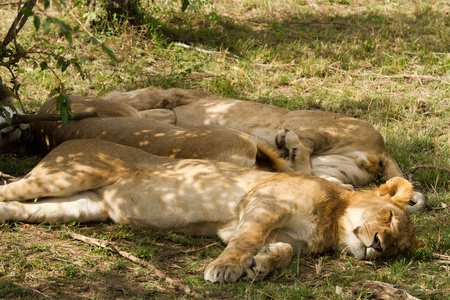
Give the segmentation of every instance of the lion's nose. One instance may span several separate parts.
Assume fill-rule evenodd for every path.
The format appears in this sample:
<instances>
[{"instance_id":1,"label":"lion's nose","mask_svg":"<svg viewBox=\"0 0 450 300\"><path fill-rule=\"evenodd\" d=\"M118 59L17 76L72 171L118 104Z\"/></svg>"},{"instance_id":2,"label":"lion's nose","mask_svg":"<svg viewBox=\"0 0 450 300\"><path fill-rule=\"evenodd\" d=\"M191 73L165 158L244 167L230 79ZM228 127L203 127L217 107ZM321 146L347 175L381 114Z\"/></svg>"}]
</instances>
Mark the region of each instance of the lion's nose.
<instances>
[{"instance_id":1,"label":"lion's nose","mask_svg":"<svg viewBox=\"0 0 450 300\"><path fill-rule=\"evenodd\" d=\"M382 252L383 250L381 244L381 243L378 237L378 233L376 233L374 237L374 238L373 242L370 247L377 251L378 252Z\"/></svg>"}]
</instances>

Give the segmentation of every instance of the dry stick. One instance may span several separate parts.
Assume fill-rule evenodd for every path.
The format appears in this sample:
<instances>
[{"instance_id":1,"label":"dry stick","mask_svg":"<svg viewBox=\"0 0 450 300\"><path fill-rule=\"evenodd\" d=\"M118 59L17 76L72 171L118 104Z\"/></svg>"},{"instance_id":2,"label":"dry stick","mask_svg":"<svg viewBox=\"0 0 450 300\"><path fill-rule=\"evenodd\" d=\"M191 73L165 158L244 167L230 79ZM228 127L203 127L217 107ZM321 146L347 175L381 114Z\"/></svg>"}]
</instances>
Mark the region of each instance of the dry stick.
<instances>
[{"instance_id":1,"label":"dry stick","mask_svg":"<svg viewBox=\"0 0 450 300\"><path fill-rule=\"evenodd\" d=\"M224 52L220 51L215 51L205 50L197 47L191 46L181 43L174 43L175 46L181 47L198 51L199 52L209 54L224 54L232 57L239 60L244 60L244 59L227 51ZM293 66L298 65L293 63L287 64L283 64L277 65L271 64L253 63L253 65L264 67L280 67Z\"/></svg>"},{"instance_id":2,"label":"dry stick","mask_svg":"<svg viewBox=\"0 0 450 300\"><path fill-rule=\"evenodd\" d=\"M152 264L142 259L140 259L127 252L119 250L110 243L109 242L93 238L87 237L83 235L74 233L68 233L72 238L80 241L107 249L135 263L137 263L147 268L151 271L158 277L165 280L168 284L182 291L188 295L195 296L195 292L194 292L187 286L183 284L178 280L174 280L161 271Z\"/></svg>"},{"instance_id":3,"label":"dry stick","mask_svg":"<svg viewBox=\"0 0 450 300\"><path fill-rule=\"evenodd\" d=\"M0 171L0 178L4 180L6 179L7 180L14 180L18 179L18 178L8 174L6 174Z\"/></svg>"},{"instance_id":4,"label":"dry stick","mask_svg":"<svg viewBox=\"0 0 450 300\"><path fill-rule=\"evenodd\" d=\"M328 66L329 69L339 72L344 73L352 77L361 77L374 76L383 78L402 79L406 78L407 79L429 80L441 81L442 83L449 84L450 86L450 82L447 81L440 78L435 77L427 75L407 74L393 75L387 76L389 75L384 75L371 73L359 74L349 72L332 66Z\"/></svg>"},{"instance_id":5,"label":"dry stick","mask_svg":"<svg viewBox=\"0 0 450 300\"><path fill-rule=\"evenodd\" d=\"M433 256L438 259L445 261L450 261L450 256L436 253L432 253Z\"/></svg>"},{"instance_id":6,"label":"dry stick","mask_svg":"<svg viewBox=\"0 0 450 300\"><path fill-rule=\"evenodd\" d=\"M440 52L428 52L435 55L450 55L450 53ZM404 54L413 55L420 55L416 52L403 51Z\"/></svg>"},{"instance_id":7,"label":"dry stick","mask_svg":"<svg viewBox=\"0 0 450 300\"><path fill-rule=\"evenodd\" d=\"M22 3L20 2L11 2L7 3L0 3L0 7L3 6L14 5L18 5Z\"/></svg>"},{"instance_id":8,"label":"dry stick","mask_svg":"<svg viewBox=\"0 0 450 300\"><path fill-rule=\"evenodd\" d=\"M28 115L14 114L13 118L12 119L11 125L22 124L26 124L41 121L60 121L62 117L58 114L48 114ZM86 113L74 114L73 118L69 119L70 120L80 120L88 118L96 117L99 115L95 112L91 112L93 113ZM8 123L4 123L6 124L0 124L0 129L6 128L10 126Z\"/></svg>"},{"instance_id":9,"label":"dry stick","mask_svg":"<svg viewBox=\"0 0 450 300\"><path fill-rule=\"evenodd\" d=\"M242 59L238 56L230 53L231 52L225 51L227 52L215 51L205 50L200 48L191 46L181 43L174 43L175 46L179 47L183 47L183 48L195 50L202 53L211 54L224 54L229 55L235 58L240 59Z\"/></svg>"},{"instance_id":10,"label":"dry stick","mask_svg":"<svg viewBox=\"0 0 450 300\"><path fill-rule=\"evenodd\" d=\"M413 167L408 171L411 172L412 172L416 170L421 168L424 169L434 169L442 171L444 171L450 174L450 168L446 167L441 167L429 165L421 165Z\"/></svg>"}]
</instances>

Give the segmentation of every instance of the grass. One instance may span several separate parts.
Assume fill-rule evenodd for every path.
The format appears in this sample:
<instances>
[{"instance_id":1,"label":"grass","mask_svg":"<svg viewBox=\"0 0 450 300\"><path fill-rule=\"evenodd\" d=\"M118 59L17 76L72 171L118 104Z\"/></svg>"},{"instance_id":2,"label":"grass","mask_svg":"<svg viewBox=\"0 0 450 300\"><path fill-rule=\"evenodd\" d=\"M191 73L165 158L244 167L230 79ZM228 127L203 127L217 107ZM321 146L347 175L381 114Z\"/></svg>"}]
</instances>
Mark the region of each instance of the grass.
<instances>
[{"instance_id":1,"label":"grass","mask_svg":"<svg viewBox=\"0 0 450 300\"><path fill-rule=\"evenodd\" d=\"M88 76L84 81L74 69L60 75L72 94L102 96L113 90L129 90L148 86L198 88L217 95L267 103L291 109L322 109L364 119L374 125L383 135L390 152L407 175L411 175L417 189L426 195L434 208L450 203L450 175L438 168L450 167L450 8L447 1L319 0L315 1L291 0L285 1L237 0L196 1L197 9L180 12L179 2L142 1L142 11L146 24L140 28L116 25L104 30L86 27L113 50L119 61L114 62L98 48L76 38L70 48L54 31L48 36L33 32L31 23L21 32L20 41L28 47L44 38L54 47L61 43L67 47L67 56L77 58ZM425 244L425 248L402 257L367 263L339 253L316 257L299 257L288 268L274 272L268 279L256 283L242 282L224 285L207 284L202 277L203 268L225 247L216 239L188 237L168 232L160 233L107 224L32 225L10 222L0 224L0 298L31 299L113 299L179 298L185 295L169 286L146 269L108 251L72 240L66 232L76 232L110 241L123 250L151 262L171 277L178 279L205 298L270 299L301 299L305 298L334 299L350 298L367 299L371 292L353 288L352 283L367 280L377 280L390 283L422 299L444 299L450 296L449 266L432 257L432 253L450 255L450 225L448 208L412 216L417 235ZM52 75L23 63L21 70L21 96L29 110L36 110L56 83ZM14 175L24 174L37 160L1 154L0 171ZM10 24L16 9L6 7L0 11L0 16ZM83 22L87 20L86 12L79 8L73 11ZM180 47L178 43L194 46L214 54ZM72 16L61 11L60 17L76 25ZM6 82L9 75L0 68L0 75ZM410 169L419 166L431 166L427 168Z\"/></svg>"}]
</instances>

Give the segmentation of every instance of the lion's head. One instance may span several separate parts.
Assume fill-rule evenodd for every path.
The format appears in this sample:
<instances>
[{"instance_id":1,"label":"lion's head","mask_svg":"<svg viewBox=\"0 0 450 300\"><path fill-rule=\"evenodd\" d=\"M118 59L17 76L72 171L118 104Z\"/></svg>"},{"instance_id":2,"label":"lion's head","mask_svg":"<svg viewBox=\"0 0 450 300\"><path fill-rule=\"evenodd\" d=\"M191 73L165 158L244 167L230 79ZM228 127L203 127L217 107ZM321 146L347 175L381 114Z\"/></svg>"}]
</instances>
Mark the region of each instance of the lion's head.
<instances>
[{"instance_id":1,"label":"lion's head","mask_svg":"<svg viewBox=\"0 0 450 300\"><path fill-rule=\"evenodd\" d=\"M351 201L347 213L345 217L343 233L345 237L340 241L340 248L350 252L358 259L374 259L380 257L386 257L396 255L403 252L421 247L423 243L416 241L414 230L410 221L409 213L406 208L406 203L410 200L412 192L412 184L403 178L395 177L379 187L373 190L362 193L360 197Z\"/></svg>"}]
</instances>

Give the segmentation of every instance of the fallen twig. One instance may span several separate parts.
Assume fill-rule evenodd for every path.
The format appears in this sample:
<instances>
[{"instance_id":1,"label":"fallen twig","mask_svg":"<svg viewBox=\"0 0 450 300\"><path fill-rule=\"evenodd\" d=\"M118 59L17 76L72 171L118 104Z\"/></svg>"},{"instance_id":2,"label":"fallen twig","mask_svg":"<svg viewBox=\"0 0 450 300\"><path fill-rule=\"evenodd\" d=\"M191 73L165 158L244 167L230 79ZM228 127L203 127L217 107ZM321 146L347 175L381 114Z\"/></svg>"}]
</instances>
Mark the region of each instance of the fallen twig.
<instances>
[{"instance_id":1,"label":"fallen twig","mask_svg":"<svg viewBox=\"0 0 450 300\"><path fill-rule=\"evenodd\" d=\"M19 5L22 3L19 1L17 2L12 2L4 3L0 3L0 7L3 6L15 5Z\"/></svg>"},{"instance_id":2,"label":"fallen twig","mask_svg":"<svg viewBox=\"0 0 450 300\"><path fill-rule=\"evenodd\" d=\"M140 259L127 252L119 250L113 245L110 242L93 238L87 237L83 235L74 233L68 233L72 238L80 241L107 249L131 261L139 264L149 269L158 277L165 280L168 284L182 291L188 295L192 296L196 296L196 293L190 289L190 288L179 281L171 278L161 271L154 265L142 259Z\"/></svg>"},{"instance_id":3,"label":"fallen twig","mask_svg":"<svg viewBox=\"0 0 450 300\"><path fill-rule=\"evenodd\" d=\"M183 48L195 50L202 53L211 54L224 54L233 58L240 60L246 60L243 58L238 56L227 51L223 52L224 51L215 51L207 50L197 47L196 47L181 43L174 43L175 46L179 47L183 47ZM294 66L297 65L292 63L286 64L271 64L255 63L251 63L256 66L267 67L279 67ZM213 75L218 75L214 73L213 73Z\"/></svg>"},{"instance_id":4,"label":"fallen twig","mask_svg":"<svg viewBox=\"0 0 450 300\"><path fill-rule=\"evenodd\" d=\"M11 125L7 123L1 124L0 125L0 129L6 128L10 126L13 125L22 124L26 124L41 121L60 121L62 117L58 114L46 114L30 115L14 114L12 118L12 120ZM69 119L70 120L80 120L88 118L96 117L99 115L95 112L91 112L93 113L86 113L74 114L73 118Z\"/></svg>"},{"instance_id":5,"label":"fallen twig","mask_svg":"<svg viewBox=\"0 0 450 300\"><path fill-rule=\"evenodd\" d=\"M15 181L19 179L18 178L8 174L6 174L0 171L0 178L3 182L3 184L6 184L11 181Z\"/></svg>"},{"instance_id":6,"label":"fallen twig","mask_svg":"<svg viewBox=\"0 0 450 300\"><path fill-rule=\"evenodd\" d=\"M366 77L371 76L383 78L402 79L410 79L425 80L436 81L440 81L446 84L450 85L450 82L447 81L440 78L427 75L410 74L388 75L384 75L371 73L367 73L359 74L346 71L332 66L328 66L329 69L349 75L351 77Z\"/></svg>"},{"instance_id":7,"label":"fallen twig","mask_svg":"<svg viewBox=\"0 0 450 300\"><path fill-rule=\"evenodd\" d=\"M436 253L431 254L436 258L443 261L447 261L450 262L450 256Z\"/></svg>"},{"instance_id":8,"label":"fallen twig","mask_svg":"<svg viewBox=\"0 0 450 300\"><path fill-rule=\"evenodd\" d=\"M440 52L428 52L435 55L450 55L450 53ZM419 53L415 52L403 51L404 54L413 55L419 55Z\"/></svg>"},{"instance_id":9,"label":"fallen twig","mask_svg":"<svg viewBox=\"0 0 450 300\"><path fill-rule=\"evenodd\" d=\"M220 51L215 51L207 50L192 46L181 43L174 43L175 46L179 47L183 47L183 48L195 50L202 53L211 54L225 54L233 57L238 59L242 59L240 57L231 53L227 51L224 52Z\"/></svg>"},{"instance_id":10,"label":"fallen twig","mask_svg":"<svg viewBox=\"0 0 450 300\"><path fill-rule=\"evenodd\" d=\"M354 292L366 291L372 294L370 298L381 299L391 299L412 300L417 300L419 299L411 295L404 290L395 288L394 285L383 282L377 281L360 281L356 282L349 283Z\"/></svg>"},{"instance_id":11,"label":"fallen twig","mask_svg":"<svg viewBox=\"0 0 450 300\"><path fill-rule=\"evenodd\" d=\"M13 179L11 180L16 180L17 178L11 175L4 173L0 171L0 178L5 179L9 179L7 180Z\"/></svg>"},{"instance_id":12,"label":"fallen twig","mask_svg":"<svg viewBox=\"0 0 450 300\"><path fill-rule=\"evenodd\" d=\"M444 171L450 174L450 168L446 167L442 167L429 165L421 165L413 167L408 171L411 172L412 172L418 169L435 169L440 171Z\"/></svg>"}]
</instances>

